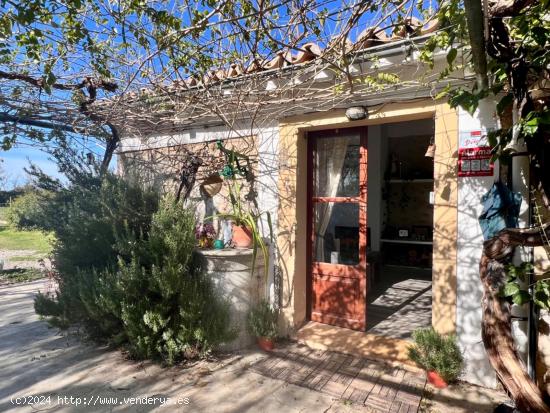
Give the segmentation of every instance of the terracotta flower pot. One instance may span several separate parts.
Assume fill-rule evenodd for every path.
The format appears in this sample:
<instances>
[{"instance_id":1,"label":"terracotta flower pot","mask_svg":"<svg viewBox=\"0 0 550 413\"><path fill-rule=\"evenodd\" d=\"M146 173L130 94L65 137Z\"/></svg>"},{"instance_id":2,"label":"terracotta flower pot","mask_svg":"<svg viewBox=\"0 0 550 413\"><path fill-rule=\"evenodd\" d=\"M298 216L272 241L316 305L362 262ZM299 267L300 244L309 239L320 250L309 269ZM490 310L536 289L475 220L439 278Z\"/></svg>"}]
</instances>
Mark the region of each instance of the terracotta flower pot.
<instances>
[{"instance_id":1,"label":"terracotta flower pot","mask_svg":"<svg viewBox=\"0 0 550 413\"><path fill-rule=\"evenodd\" d=\"M274 343L272 339L265 337L257 337L257 341L258 345L263 351L267 351L268 352L273 350L274 348Z\"/></svg>"},{"instance_id":2,"label":"terracotta flower pot","mask_svg":"<svg viewBox=\"0 0 550 413\"><path fill-rule=\"evenodd\" d=\"M433 385L434 387L442 389L443 388L447 388L448 384L436 371L428 371L427 374L427 378L429 383Z\"/></svg>"},{"instance_id":3,"label":"terracotta flower pot","mask_svg":"<svg viewBox=\"0 0 550 413\"><path fill-rule=\"evenodd\" d=\"M251 248L253 241L252 233L250 229L246 227L237 225L233 225L232 237L232 241L233 245L237 248Z\"/></svg>"}]
</instances>

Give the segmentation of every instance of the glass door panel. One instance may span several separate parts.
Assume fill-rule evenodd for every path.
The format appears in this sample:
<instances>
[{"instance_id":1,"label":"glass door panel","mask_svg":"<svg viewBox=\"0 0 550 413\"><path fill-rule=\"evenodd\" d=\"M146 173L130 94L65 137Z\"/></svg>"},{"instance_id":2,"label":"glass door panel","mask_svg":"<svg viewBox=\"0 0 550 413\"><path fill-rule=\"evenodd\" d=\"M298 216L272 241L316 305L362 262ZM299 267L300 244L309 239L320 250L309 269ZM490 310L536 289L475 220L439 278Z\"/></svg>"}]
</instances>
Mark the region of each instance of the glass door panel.
<instances>
[{"instance_id":1,"label":"glass door panel","mask_svg":"<svg viewBox=\"0 0 550 413\"><path fill-rule=\"evenodd\" d=\"M359 265L359 241L360 237L359 228L359 203L354 203L316 202L314 209L314 226L315 230L314 239L314 261L334 264L355 265Z\"/></svg>"},{"instance_id":2,"label":"glass door panel","mask_svg":"<svg viewBox=\"0 0 550 413\"><path fill-rule=\"evenodd\" d=\"M356 136L342 137L336 138L332 137L318 138L316 143L315 160L315 183L314 196L319 197L355 197L359 195L359 171L360 147L360 138L357 134Z\"/></svg>"}]
</instances>

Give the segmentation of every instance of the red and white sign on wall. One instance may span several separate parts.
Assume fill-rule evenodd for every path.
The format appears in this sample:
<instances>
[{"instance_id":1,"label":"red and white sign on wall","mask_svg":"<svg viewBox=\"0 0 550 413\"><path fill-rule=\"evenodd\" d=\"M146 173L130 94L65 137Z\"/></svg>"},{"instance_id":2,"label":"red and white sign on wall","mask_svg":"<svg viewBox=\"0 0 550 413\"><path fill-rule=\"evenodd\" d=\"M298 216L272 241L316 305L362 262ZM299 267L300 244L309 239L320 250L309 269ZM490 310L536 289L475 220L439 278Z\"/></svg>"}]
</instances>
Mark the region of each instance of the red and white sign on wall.
<instances>
[{"instance_id":1,"label":"red and white sign on wall","mask_svg":"<svg viewBox=\"0 0 550 413\"><path fill-rule=\"evenodd\" d=\"M492 176L494 166L491 162L491 148L488 144L486 133L479 130L463 132L460 134L458 156L458 176L462 177L483 176Z\"/></svg>"}]
</instances>

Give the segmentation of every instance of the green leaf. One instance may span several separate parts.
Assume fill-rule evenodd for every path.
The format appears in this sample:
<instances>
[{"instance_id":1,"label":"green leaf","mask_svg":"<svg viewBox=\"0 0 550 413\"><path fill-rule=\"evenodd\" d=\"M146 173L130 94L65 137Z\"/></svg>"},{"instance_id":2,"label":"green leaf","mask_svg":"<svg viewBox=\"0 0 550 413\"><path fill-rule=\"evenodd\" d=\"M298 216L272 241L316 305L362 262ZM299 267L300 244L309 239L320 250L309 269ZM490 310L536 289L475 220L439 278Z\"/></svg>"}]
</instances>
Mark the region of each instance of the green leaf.
<instances>
[{"instance_id":1,"label":"green leaf","mask_svg":"<svg viewBox=\"0 0 550 413\"><path fill-rule=\"evenodd\" d=\"M535 283L534 293L534 297L533 297L535 304L541 308L546 309L550 309L550 285L547 280L541 280Z\"/></svg>"},{"instance_id":2,"label":"green leaf","mask_svg":"<svg viewBox=\"0 0 550 413\"><path fill-rule=\"evenodd\" d=\"M524 290L520 290L514 295L512 299L513 303L517 304L518 305L522 305L527 303L531 300L531 296L528 292Z\"/></svg>"},{"instance_id":3,"label":"green leaf","mask_svg":"<svg viewBox=\"0 0 550 413\"><path fill-rule=\"evenodd\" d=\"M474 94L470 92L466 91L462 89L459 89L454 91L450 92L449 105L453 108L460 106L470 114L473 115L479 104L479 100L485 96L478 94Z\"/></svg>"},{"instance_id":4,"label":"green leaf","mask_svg":"<svg viewBox=\"0 0 550 413\"><path fill-rule=\"evenodd\" d=\"M502 290L502 295L506 297L514 296L516 294L520 291L519 285L514 282L510 282L506 284L505 285Z\"/></svg>"},{"instance_id":5,"label":"green leaf","mask_svg":"<svg viewBox=\"0 0 550 413\"><path fill-rule=\"evenodd\" d=\"M437 100L442 98L446 96L447 96L448 92L447 90L444 90L440 92L436 95L435 99Z\"/></svg>"},{"instance_id":6,"label":"green leaf","mask_svg":"<svg viewBox=\"0 0 550 413\"><path fill-rule=\"evenodd\" d=\"M457 49L455 48L451 48L446 57L448 62L449 66L453 66L452 65L455 60L457 56Z\"/></svg>"},{"instance_id":7,"label":"green leaf","mask_svg":"<svg viewBox=\"0 0 550 413\"><path fill-rule=\"evenodd\" d=\"M523 272L530 272L534 270L534 266L532 263L528 262L523 262L520 266Z\"/></svg>"},{"instance_id":8,"label":"green leaf","mask_svg":"<svg viewBox=\"0 0 550 413\"><path fill-rule=\"evenodd\" d=\"M510 264L506 267L506 271L510 276L515 277L519 276L518 275L519 268L513 265L514 264Z\"/></svg>"},{"instance_id":9,"label":"green leaf","mask_svg":"<svg viewBox=\"0 0 550 413\"><path fill-rule=\"evenodd\" d=\"M449 93L451 88L450 84L446 84L448 85L441 91L436 95L435 99L437 100L447 96Z\"/></svg>"}]
</instances>

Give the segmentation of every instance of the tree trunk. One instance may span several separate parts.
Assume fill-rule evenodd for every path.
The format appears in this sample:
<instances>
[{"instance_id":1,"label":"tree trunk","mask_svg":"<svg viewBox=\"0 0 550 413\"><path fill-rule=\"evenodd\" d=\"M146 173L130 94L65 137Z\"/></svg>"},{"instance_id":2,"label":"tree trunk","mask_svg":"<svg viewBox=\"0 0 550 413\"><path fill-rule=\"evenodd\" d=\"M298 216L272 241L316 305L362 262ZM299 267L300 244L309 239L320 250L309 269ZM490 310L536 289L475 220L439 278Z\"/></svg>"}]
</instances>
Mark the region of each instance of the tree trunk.
<instances>
[{"instance_id":1,"label":"tree trunk","mask_svg":"<svg viewBox=\"0 0 550 413\"><path fill-rule=\"evenodd\" d=\"M107 126L108 126L111 132L111 137L107 138L106 143L106 147L104 155L101 163L100 170L100 175L104 176L107 171L113 155L117 148L120 142L120 136L118 131L116 127L111 123L107 122Z\"/></svg>"},{"instance_id":2,"label":"tree trunk","mask_svg":"<svg viewBox=\"0 0 550 413\"><path fill-rule=\"evenodd\" d=\"M472 56L472 60L476 77L477 90L478 92L487 90L489 86L487 71L487 61L485 40L484 17L482 7L481 0L464 0L464 5L466 16Z\"/></svg>"},{"instance_id":3,"label":"tree trunk","mask_svg":"<svg viewBox=\"0 0 550 413\"><path fill-rule=\"evenodd\" d=\"M480 276L484 289L484 293L482 305L483 312L482 323L482 338L491 364L495 370L499 379L516 404L517 408L524 412L550 413L550 407L544 402L542 394L536 384L528 375L524 366L519 357L511 332L511 315L509 302L504 298L499 296L500 289L506 280L505 263L511 255L515 247L520 245L533 247L543 245L543 231L547 237L550 233L550 225L543 228L537 228L525 230L515 229L504 229L495 237L485 242L480 265Z\"/></svg>"}]
</instances>

